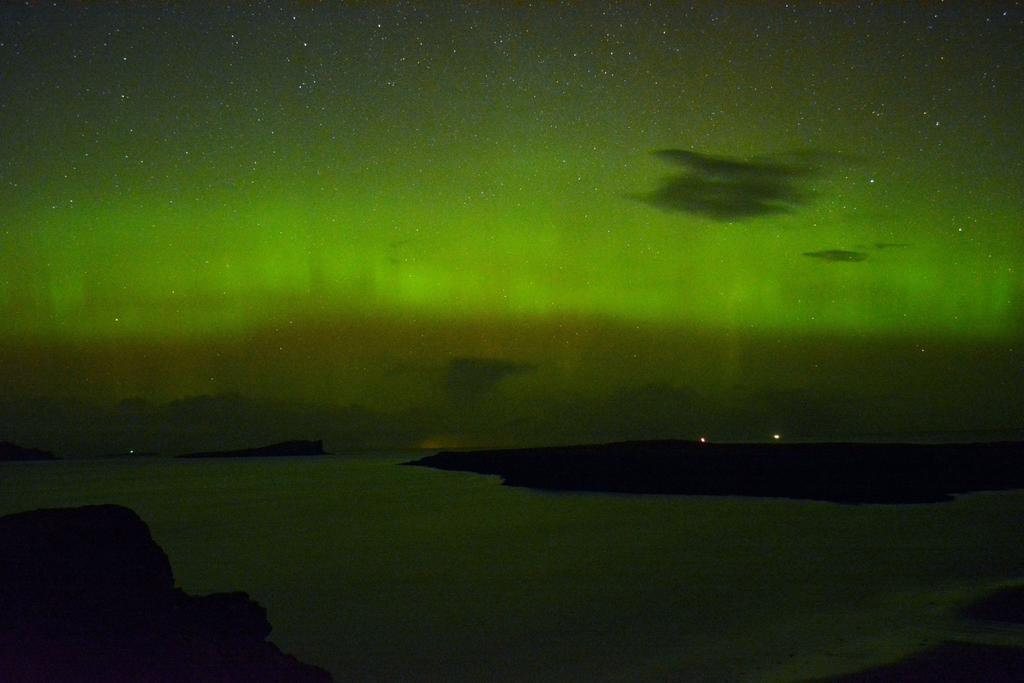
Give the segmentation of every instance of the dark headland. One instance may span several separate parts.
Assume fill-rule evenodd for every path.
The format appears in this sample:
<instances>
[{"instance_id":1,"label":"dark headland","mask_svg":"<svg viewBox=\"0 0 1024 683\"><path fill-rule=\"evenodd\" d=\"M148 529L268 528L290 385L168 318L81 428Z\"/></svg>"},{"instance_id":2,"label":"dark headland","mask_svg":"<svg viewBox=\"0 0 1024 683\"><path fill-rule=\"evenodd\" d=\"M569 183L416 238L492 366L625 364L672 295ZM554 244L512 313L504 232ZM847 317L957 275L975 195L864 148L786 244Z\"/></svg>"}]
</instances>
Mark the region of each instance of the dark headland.
<instances>
[{"instance_id":1,"label":"dark headland","mask_svg":"<svg viewBox=\"0 0 1024 683\"><path fill-rule=\"evenodd\" d=\"M40 449L24 447L3 440L0 444L0 462L11 461L56 460L56 456L52 453Z\"/></svg>"},{"instance_id":2,"label":"dark headland","mask_svg":"<svg viewBox=\"0 0 1024 683\"><path fill-rule=\"evenodd\" d=\"M271 630L264 608L241 592L193 596L176 587L168 557L153 540L146 524L130 509L112 505L38 510L0 517L0 680L30 683L48 681L150 681L190 683L201 681L326 683L332 679L328 673L284 653L266 639Z\"/></svg>"},{"instance_id":3,"label":"dark headland","mask_svg":"<svg viewBox=\"0 0 1024 683\"><path fill-rule=\"evenodd\" d=\"M968 642L946 641L898 662L838 677L815 679L807 683L1019 683L1024 679L1024 648Z\"/></svg>"},{"instance_id":4,"label":"dark headland","mask_svg":"<svg viewBox=\"0 0 1024 683\"><path fill-rule=\"evenodd\" d=\"M641 494L762 497L812 500L851 504L906 504L950 501L955 495L978 491L998 491L1024 488L1024 442L923 445L914 444L832 443L706 443L683 441L653 441L558 447L484 451L442 452L404 464L501 476L505 485L557 491L580 491Z\"/></svg>"},{"instance_id":5,"label":"dark headland","mask_svg":"<svg viewBox=\"0 0 1024 683\"><path fill-rule=\"evenodd\" d=\"M833 678L819 679L813 683L898 683L914 682L927 683L940 681L944 683L1017 683L1024 680L1024 648L1006 645L956 641L945 641L896 662ZM1017 585L1001 589L961 609L958 615L961 619L993 625L999 630L1001 624L1016 627L1024 626L1024 586Z\"/></svg>"},{"instance_id":6,"label":"dark headland","mask_svg":"<svg viewBox=\"0 0 1024 683\"><path fill-rule=\"evenodd\" d=\"M179 458L237 458L260 457L292 457L316 455L326 455L322 440L309 441L305 440L292 440L261 447L233 450L189 453L175 456Z\"/></svg>"}]
</instances>

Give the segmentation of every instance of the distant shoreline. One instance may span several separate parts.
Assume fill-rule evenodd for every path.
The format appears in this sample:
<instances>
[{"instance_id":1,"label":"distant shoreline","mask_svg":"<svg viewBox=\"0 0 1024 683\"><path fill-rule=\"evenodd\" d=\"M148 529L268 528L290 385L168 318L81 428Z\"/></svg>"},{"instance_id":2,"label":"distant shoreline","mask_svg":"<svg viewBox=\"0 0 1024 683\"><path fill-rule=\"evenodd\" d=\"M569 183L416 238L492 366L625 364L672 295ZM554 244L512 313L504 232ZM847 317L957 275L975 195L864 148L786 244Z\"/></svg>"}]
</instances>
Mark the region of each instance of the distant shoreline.
<instances>
[{"instance_id":1,"label":"distant shoreline","mask_svg":"<svg viewBox=\"0 0 1024 683\"><path fill-rule=\"evenodd\" d=\"M653 441L560 447L456 452L444 451L404 464L446 470L499 475L505 485L547 490L674 495L740 496L812 500L848 504L919 504L951 501L955 495L979 491L1002 491L1024 488L1024 442L925 445L921 444L816 443L716 444L685 441Z\"/></svg>"},{"instance_id":2,"label":"distant shoreline","mask_svg":"<svg viewBox=\"0 0 1024 683\"><path fill-rule=\"evenodd\" d=\"M324 449L322 440L315 441L288 441L260 447L232 450L188 453L174 457L184 459L233 458L271 457L295 457L329 455Z\"/></svg>"},{"instance_id":3,"label":"distant shoreline","mask_svg":"<svg viewBox=\"0 0 1024 683\"><path fill-rule=\"evenodd\" d=\"M4 441L0 441L0 462L50 461L57 460L56 455L48 451L36 448L23 447L13 443Z\"/></svg>"}]
</instances>

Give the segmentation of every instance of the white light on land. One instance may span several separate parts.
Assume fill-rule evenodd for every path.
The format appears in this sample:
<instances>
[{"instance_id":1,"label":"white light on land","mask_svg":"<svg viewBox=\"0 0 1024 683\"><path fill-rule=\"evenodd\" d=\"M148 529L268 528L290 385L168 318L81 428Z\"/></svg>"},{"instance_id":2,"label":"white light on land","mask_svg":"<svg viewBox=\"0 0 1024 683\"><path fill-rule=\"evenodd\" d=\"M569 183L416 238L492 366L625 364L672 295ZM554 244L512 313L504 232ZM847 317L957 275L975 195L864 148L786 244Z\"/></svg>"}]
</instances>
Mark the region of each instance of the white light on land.
<instances>
[{"instance_id":1,"label":"white light on land","mask_svg":"<svg viewBox=\"0 0 1024 683\"><path fill-rule=\"evenodd\" d=\"M779 440L781 439L781 435L777 433L775 434L773 434L772 437L775 440Z\"/></svg>"}]
</instances>

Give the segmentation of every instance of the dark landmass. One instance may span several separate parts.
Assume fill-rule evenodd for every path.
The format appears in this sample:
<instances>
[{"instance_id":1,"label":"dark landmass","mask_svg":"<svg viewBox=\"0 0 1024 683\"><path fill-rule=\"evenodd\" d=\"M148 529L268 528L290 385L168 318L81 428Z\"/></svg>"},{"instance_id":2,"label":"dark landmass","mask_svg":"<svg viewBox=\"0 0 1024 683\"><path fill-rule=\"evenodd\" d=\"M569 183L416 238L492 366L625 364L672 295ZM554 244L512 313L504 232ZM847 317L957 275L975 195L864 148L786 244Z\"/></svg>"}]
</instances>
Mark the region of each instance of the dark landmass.
<instances>
[{"instance_id":1,"label":"dark landmass","mask_svg":"<svg viewBox=\"0 0 1024 683\"><path fill-rule=\"evenodd\" d=\"M985 598L974 603L961 610L960 617L976 620L1002 622L1012 624L1024 625L1024 586L1015 586L1002 589Z\"/></svg>"},{"instance_id":2,"label":"dark landmass","mask_svg":"<svg viewBox=\"0 0 1024 683\"><path fill-rule=\"evenodd\" d=\"M58 458L52 453L39 449L23 447L9 442L0 442L0 462L11 461L54 460Z\"/></svg>"},{"instance_id":3,"label":"dark landmass","mask_svg":"<svg viewBox=\"0 0 1024 683\"><path fill-rule=\"evenodd\" d=\"M235 458L258 457L290 457L328 454L323 450L323 440L311 441L296 440L283 442L262 447L225 451L200 452L178 455L177 458Z\"/></svg>"},{"instance_id":4,"label":"dark landmass","mask_svg":"<svg viewBox=\"0 0 1024 683\"><path fill-rule=\"evenodd\" d=\"M1024 648L1010 646L954 641L947 641L897 662L826 680L842 683L924 682L976 683L980 681L998 683L1024 681ZM967 606L959 612L958 616L965 619L1002 622L1024 626L1024 586L1015 586L1000 590Z\"/></svg>"},{"instance_id":5,"label":"dark landmass","mask_svg":"<svg viewBox=\"0 0 1024 683\"><path fill-rule=\"evenodd\" d=\"M464 452L442 452L404 464L501 476L505 485L549 490L609 492L613 493L767 497L814 500L841 503L911 504L950 501L956 494L1024 488L1024 442L929 445L899 444L712 444L682 441L652 441L564 447Z\"/></svg>"},{"instance_id":6,"label":"dark landmass","mask_svg":"<svg viewBox=\"0 0 1024 683\"><path fill-rule=\"evenodd\" d=\"M192 683L200 681L287 681L323 683L332 680L328 673L285 654L265 639L271 630L264 608L241 592L191 596L176 588L168 558L152 538L146 524L129 508L107 505L76 508L39 510L0 517L0 680L30 683L46 681L150 681Z\"/></svg>"},{"instance_id":7,"label":"dark landmass","mask_svg":"<svg viewBox=\"0 0 1024 683\"><path fill-rule=\"evenodd\" d=\"M1010 683L1024 682L1024 648L953 641L948 641L923 651L899 662L838 677L818 680L836 683Z\"/></svg>"}]
</instances>

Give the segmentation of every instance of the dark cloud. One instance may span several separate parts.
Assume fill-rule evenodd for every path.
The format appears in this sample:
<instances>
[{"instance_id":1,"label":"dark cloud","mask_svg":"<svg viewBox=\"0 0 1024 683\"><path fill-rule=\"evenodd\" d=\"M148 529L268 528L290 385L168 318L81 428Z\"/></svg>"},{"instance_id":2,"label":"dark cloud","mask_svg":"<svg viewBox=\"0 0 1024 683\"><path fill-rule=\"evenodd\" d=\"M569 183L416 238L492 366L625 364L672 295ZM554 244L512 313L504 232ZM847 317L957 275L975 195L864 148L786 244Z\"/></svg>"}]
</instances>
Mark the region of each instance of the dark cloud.
<instances>
[{"instance_id":1,"label":"dark cloud","mask_svg":"<svg viewBox=\"0 0 1024 683\"><path fill-rule=\"evenodd\" d=\"M665 210L695 214L721 221L735 221L767 215L792 212L810 201L809 181L838 159L837 155L815 152L800 152L749 159L740 159L702 154L688 150L666 149L653 152L654 156L683 170L665 178L654 191L633 196L641 201Z\"/></svg>"},{"instance_id":2,"label":"dark cloud","mask_svg":"<svg viewBox=\"0 0 1024 683\"><path fill-rule=\"evenodd\" d=\"M825 250L810 252L804 252L803 255L809 257L832 262L862 262L868 259L869 255L863 250L884 250L910 247L910 243L883 242L874 242L876 243L854 245L855 250L845 250L839 249Z\"/></svg>"},{"instance_id":3,"label":"dark cloud","mask_svg":"<svg viewBox=\"0 0 1024 683\"><path fill-rule=\"evenodd\" d=\"M471 400L489 392L496 388L500 382L509 377L530 372L537 368L533 365L513 362L501 359L487 358L455 358L450 361L446 369L445 388L450 398L459 401Z\"/></svg>"},{"instance_id":4,"label":"dark cloud","mask_svg":"<svg viewBox=\"0 0 1024 683\"><path fill-rule=\"evenodd\" d=\"M802 255L809 257L832 262L862 262L868 259L868 254L859 251L841 250L835 249L833 250L826 250L811 252L804 252Z\"/></svg>"},{"instance_id":5,"label":"dark cloud","mask_svg":"<svg viewBox=\"0 0 1024 683\"><path fill-rule=\"evenodd\" d=\"M754 178L771 179L805 177L817 173L817 165L807 160L800 162L803 157L793 157L790 162L774 157L761 160L740 160L727 157L707 155L687 150L666 149L654 151L653 155L667 162L685 168L694 173L711 178Z\"/></svg>"}]
</instances>

